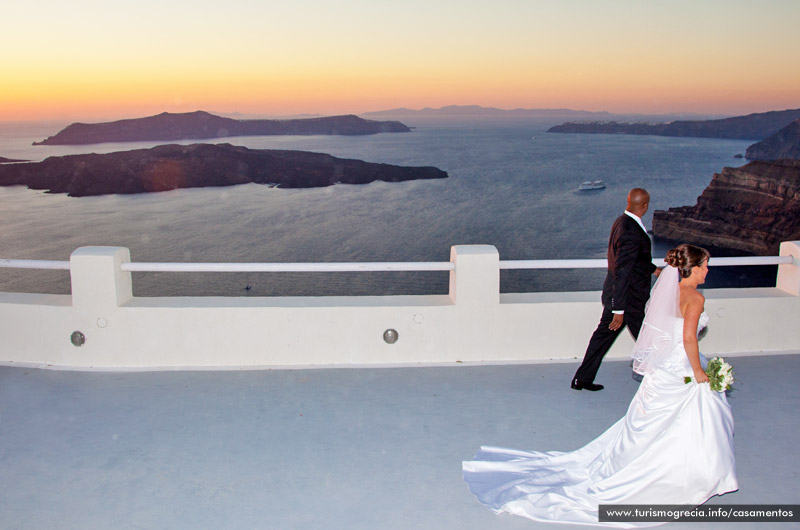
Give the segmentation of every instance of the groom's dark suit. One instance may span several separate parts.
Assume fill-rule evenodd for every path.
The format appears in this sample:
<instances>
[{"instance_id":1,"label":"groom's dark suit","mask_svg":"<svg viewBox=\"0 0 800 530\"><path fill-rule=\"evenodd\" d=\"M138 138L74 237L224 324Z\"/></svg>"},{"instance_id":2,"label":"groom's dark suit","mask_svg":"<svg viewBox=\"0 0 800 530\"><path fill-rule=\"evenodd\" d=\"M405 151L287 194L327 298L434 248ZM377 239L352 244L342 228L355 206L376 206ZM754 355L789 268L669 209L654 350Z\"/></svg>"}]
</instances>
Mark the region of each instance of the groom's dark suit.
<instances>
[{"instance_id":1,"label":"groom's dark suit","mask_svg":"<svg viewBox=\"0 0 800 530\"><path fill-rule=\"evenodd\" d=\"M651 241L638 222L626 213L617 218L612 227L608 247L608 272L604 284L602 294L603 312L599 325L592 335L583 361L573 378L583 383L592 383L598 371L601 361L626 324L633 335L637 339L644 317L644 309L650 293L651 277L656 268L652 262ZM623 325L618 329L610 331L609 326L613 318L613 311L624 311Z\"/></svg>"}]
</instances>

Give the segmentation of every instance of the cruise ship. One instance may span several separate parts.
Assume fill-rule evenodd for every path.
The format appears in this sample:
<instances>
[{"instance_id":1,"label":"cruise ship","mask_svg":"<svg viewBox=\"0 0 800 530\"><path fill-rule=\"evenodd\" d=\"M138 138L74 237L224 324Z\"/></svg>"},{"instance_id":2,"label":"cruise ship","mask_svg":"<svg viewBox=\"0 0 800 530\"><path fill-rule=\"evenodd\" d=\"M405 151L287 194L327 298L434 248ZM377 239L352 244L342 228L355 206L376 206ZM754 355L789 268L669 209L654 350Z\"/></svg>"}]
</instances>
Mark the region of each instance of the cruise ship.
<instances>
[{"instance_id":1,"label":"cruise ship","mask_svg":"<svg viewBox=\"0 0 800 530\"><path fill-rule=\"evenodd\" d=\"M592 181L584 181L578 188L579 191L586 191L604 189L606 186L603 180L596 180Z\"/></svg>"}]
</instances>

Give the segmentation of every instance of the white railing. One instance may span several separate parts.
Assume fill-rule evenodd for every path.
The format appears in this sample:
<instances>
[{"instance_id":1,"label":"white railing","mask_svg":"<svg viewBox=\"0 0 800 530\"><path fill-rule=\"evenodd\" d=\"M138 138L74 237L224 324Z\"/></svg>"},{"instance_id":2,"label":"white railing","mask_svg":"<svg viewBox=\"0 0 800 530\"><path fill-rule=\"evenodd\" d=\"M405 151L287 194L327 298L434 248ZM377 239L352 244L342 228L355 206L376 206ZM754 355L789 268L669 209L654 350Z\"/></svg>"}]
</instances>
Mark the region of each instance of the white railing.
<instances>
[{"instance_id":1,"label":"white railing","mask_svg":"<svg viewBox=\"0 0 800 530\"><path fill-rule=\"evenodd\" d=\"M451 262L370 262L306 263L203 263L178 262L132 262L120 264L123 272L337 272L452 271L456 265ZM502 270L607 268L606 259L554 259L552 260L501 260L498 266ZM791 256L749 256L745 257L721 257L713 258L713 266L748 266L794 264L796 259ZM70 261L30 260L0 259L0 268L63 270L70 270ZM653 263L658 266L664 266L664 259L654 259Z\"/></svg>"},{"instance_id":2,"label":"white railing","mask_svg":"<svg viewBox=\"0 0 800 530\"><path fill-rule=\"evenodd\" d=\"M70 270L70 261L36 260L26 260L4 259L0 259L0 268L36 269L57 270Z\"/></svg>"},{"instance_id":3,"label":"white railing","mask_svg":"<svg viewBox=\"0 0 800 530\"><path fill-rule=\"evenodd\" d=\"M450 271L454 269L454 264L450 262L353 262L331 263L154 263L141 262L137 263L125 263L120 266L122 270L128 272L362 272L385 271Z\"/></svg>"},{"instance_id":4,"label":"white railing","mask_svg":"<svg viewBox=\"0 0 800 530\"><path fill-rule=\"evenodd\" d=\"M512 260L500 261L500 269L555 269L578 268L607 268L607 259L562 259L560 260ZM713 258L712 266L772 265L789 264L795 263L792 256L758 256L754 257L741 257ZM653 263L657 266L664 266L664 259L653 259Z\"/></svg>"},{"instance_id":5,"label":"white railing","mask_svg":"<svg viewBox=\"0 0 800 530\"><path fill-rule=\"evenodd\" d=\"M0 362L76 368L126 369L240 367L478 362L524 362L554 359L573 360L582 353L598 317L599 291L526 293L501 293L501 273L505 269L607 268L606 259L529 260L501 261L497 248L490 245L451 246L449 262L273 263L131 263L129 248L120 247L78 247L67 261L0 260L0 268L64 269L70 275L70 294L0 293L0 318L4 331ZM172 296L138 297L133 294L133 273L152 272L252 272L448 271L450 281L447 293L394 296ZM704 353L711 355L750 352L800 352L800 335L793 331L800 320L800 241L781 242L780 256L713 258L712 265L778 265L774 287L707 290L706 305L713 331L704 340ZM626 333L608 354L615 358L628 358L633 342Z\"/></svg>"}]
</instances>

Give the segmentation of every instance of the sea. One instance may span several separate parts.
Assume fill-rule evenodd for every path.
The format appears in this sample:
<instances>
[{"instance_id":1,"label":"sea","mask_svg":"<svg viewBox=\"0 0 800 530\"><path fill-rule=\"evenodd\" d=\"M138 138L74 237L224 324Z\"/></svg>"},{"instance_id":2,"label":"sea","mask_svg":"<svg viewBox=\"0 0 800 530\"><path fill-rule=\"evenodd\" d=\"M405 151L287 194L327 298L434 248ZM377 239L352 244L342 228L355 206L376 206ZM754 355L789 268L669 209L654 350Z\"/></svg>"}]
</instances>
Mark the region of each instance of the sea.
<instances>
[{"instance_id":1,"label":"sea","mask_svg":"<svg viewBox=\"0 0 800 530\"><path fill-rule=\"evenodd\" d=\"M747 163L739 155L754 141L621 135L547 133L547 129L561 121L534 118L440 117L404 118L413 131L362 136L279 136L241 137L212 140L257 149L290 149L328 153L337 157L408 166L435 166L449 173L446 179L300 189L284 189L255 184L178 190L157 193L76 198L18 186L0 188L0 259L66 260L77 247L103 245L129 247L133 262L318 262L449 261L451 245L494 244L503 260L578 258L605 258L610 224L624 211L627 192L631 187L644 187L651 193L651 207L643 222L651 229L653 211L694 204L717 171ZM135 296L297 296L447 294L448 272L329 273L133 273ZM110 152L153 147L152 142L110 143L87 146L32 146L68 125L64 122L0 123L0 157L39 161L51 156ZM501 271L501 292L585 291L601 289L605 271L601 269ZM70 293L68 272L0 268L0 292ZM745 267L733 272L713 269L707 287L752 286L753 276ZM604 180L606 189L586 192L576 189L585 180ZM671 244L654 240L654 256L663 256ZM774 271L755 282L774 282Z\"/></svg>"}]
</instances>

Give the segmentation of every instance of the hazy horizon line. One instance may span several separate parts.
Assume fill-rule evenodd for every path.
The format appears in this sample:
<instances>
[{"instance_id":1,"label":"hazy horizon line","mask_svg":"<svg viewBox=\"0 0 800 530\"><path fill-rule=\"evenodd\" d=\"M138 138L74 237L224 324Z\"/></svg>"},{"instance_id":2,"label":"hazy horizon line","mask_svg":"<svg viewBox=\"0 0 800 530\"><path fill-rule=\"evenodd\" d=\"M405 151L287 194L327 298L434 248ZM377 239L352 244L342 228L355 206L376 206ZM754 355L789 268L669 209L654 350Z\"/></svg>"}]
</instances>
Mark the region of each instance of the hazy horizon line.
<instances>
[{"instance_id":1,"label":"hazy horizon line","mask_svg":"<svg viewBox=\"0 0 800 530\"><path fill-rule=\"evenodd\" d=\"M513 114L538 112L547 113L581 114L611 117L699 117L710 119L742 116L787 110L793 110L789 108L784 109L756 110L738 114L722 114L711 112L706 113L693 111L653 112L652 113L637 111L624 112L601 110L597 111L564 107L543 107L539 108L525 107L504 108L474 104L461 105L453 104L439 107L426 106L419 108L399 107L361 112L319 113L312 112L287 114L212 110L198 109L184 111L166 110L153 113L123 114L113 117L67 115L26 119L18 119L0 120L2 124L25 123L68 122L99 123L142 118L164 114L189 114L195 112L205 112L222 117L237 119L299 119L338 116L351 114L358 116L404 114L410 114L422 117L491 117L493 111L496 117ZM468 114L468 110L478 110L479 114Z\"/></svg>"}]
</instances>

